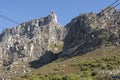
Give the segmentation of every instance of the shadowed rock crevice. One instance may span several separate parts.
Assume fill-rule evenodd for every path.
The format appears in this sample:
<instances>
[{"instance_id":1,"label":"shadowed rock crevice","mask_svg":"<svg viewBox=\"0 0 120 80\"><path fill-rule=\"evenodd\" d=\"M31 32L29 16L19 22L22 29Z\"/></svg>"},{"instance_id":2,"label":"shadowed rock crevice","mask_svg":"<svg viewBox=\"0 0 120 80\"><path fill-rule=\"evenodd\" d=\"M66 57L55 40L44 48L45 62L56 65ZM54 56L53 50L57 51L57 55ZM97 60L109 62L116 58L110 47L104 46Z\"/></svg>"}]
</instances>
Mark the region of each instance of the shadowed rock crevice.
<instances>
[{"instance_id":1,"label":"shadowed rock crevice","mask_svg":"<svg viewBox=\"0 0 120 80\"><path fill-rule=\"evenodd\" d=\"M58 55L60 54L54 54L50 51L47 52L38 59L39 60L32 61L29 63L30 67L36 69L41 67L49 63L51 63L51 62L56 60L57 58L58 60Z\"/></svg>"}]
</instances>

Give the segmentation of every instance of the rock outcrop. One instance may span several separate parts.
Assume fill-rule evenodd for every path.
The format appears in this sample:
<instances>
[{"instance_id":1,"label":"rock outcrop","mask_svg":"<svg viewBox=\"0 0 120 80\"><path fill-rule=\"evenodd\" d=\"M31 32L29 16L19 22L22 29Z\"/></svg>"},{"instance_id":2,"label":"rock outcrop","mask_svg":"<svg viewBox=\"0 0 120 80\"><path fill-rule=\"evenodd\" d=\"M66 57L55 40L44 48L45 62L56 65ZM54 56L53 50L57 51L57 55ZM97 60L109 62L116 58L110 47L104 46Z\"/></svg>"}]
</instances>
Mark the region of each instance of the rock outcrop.
<instances>
[{"instance_id":1,"label":"rock outcrop","mask_svg":"<svg viewBox=\"0 0 120 80\"><path fill-rule=\"evenodd\" d=\"M8 75L18 73L14 71L16 67L17 72L18 71L24 68L29 67L24 64L23 63L28 63L33 62L39 60L38 62L33 63L33 67L34 65L37 67L41 64L45 64L62 57L69 57L89 52L90 51L103 47L114 45L116 46L120 46L120 10L117 10L113 7L107 7L107 8L98 13L93 13L81 14L77 17L75 18L69 23L64 27L60 25L57 21L57 17L55 13L53 11L46 17L42 17L44 18L37 19L23 23L13 28L9 28L4 30L0 35L0 65L3 66L8 66L4 68L4 72L8 72ZM21 73L31 72L28 69L27 70L23 70ZM21 68L19 65L20 65L19 63L23 64ZM5 71L9 69L9 74L8 71Z\"/></svg>"},{"instance_id":2,"label":"rock outcrop","mask_svg":"<svg viewBox=\"0 0 120 80\"><path fill-rule=\"evenodd\" d=\"M75 18L69 23L64 27L60 25L57 21L57 17L55 13L53 11L46 17L41 18L26 22L21 24L16 27L9 29L5 29L1 35L0 33L0 61L1 59L0 64L5 66L10 64L20 62L18 61L27 62L37 60L41 60L41 62L46 63L52 61L54 58L54 54L62 52L59 56L60 57L76 55L90 51L94 50L94 49L109 45L115 45L119 46L120 44L120 11L115 9L114 7L107 7L107 8L98 13L93 13L81 14L77 17Z\"/></svg>"},{"instance_id":3,"label":"rock outcrop","mask_svg":"<svg viewBox=\"0 0 120 80\"><path fill-rule=\"evenodd\" d=\"M23 23L19 25L16 27L9 29L5 29L1 35L0 36L0 55L1 65L7 66L7 65L19 62L27 62L36 60L40 59L44 59L40 61L47 62L48 62L52 60L52 56L48 56L52 53L58 53L62 51L63 44L64 44L63 40L65 36L64 31L65 31L63 27L58 23L57 22L57 18L56 14L52 11L47 17L44 17L40 19L37 19ZM41 57L44 55L46 55L45 57Z\"/></svg>"},{"instance_id":4,"label":"rock outcrop","mask_svg":"<svg viewBox=\"0 0 120 80\"><path fill-rule=\"evenodd\" d=\"M67 35L65 39L64 40L65 45L64 46L64 50L62 54L61 53L60 57L69 56L77 55L79 54L88 52L93 50L97 48L104 47L109 45L113 45L120 46L120 10L118 10L113 7L110 6L100 12L96 14L97 13L91 13L93 12L86 14L79 14L81 15L75 18L69 23L65 26L65 27L67 31Z\"/></svg>"}]
</instances>

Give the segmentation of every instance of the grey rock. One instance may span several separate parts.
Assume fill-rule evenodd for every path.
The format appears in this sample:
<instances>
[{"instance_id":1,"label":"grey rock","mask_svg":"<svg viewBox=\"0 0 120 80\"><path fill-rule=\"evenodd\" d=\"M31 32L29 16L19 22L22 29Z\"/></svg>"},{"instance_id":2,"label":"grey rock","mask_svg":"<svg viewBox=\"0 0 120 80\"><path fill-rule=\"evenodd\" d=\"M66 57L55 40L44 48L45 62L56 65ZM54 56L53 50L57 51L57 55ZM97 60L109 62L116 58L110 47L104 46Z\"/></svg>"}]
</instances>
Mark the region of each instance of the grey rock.
<instances>
[{"instance_id":1,"label":"grey rock","mask_svg":"<svg viewBox=\"0 0 120 80\"><path fill-rule=\"evenodd\" d=\"M57 53L61 51L62 49L63 44L63 40L65 36L64 31L65 33L65 29L58 23L57 22L57 17L55 13L53 12L51 12L48 16L43 18L37 19L23 23L19 25L16 27L8 29L5 29L1 35L0 40L0 59L2 60L1 63L6 66L14 63L15 65L18 62L26 62L33 61L38 59L42 56L45 55L47 56L44 57L46 62L49 62L51 59L51 57L49 57L49 54L47 55L46 54L50 52L55 52Z\"/></svg>"},{"instance_id":2,"label":"grey rock","mask_svg":"<svg viewBox=\"0 0 120 80\"><path fill-rule=\"evenodd\" d=\"M57 17L55 13L53 11L46 17L29 21L21 24L15 27L6 29L0 34L0 66L4 66L3 71L6 76L4 77L10 77L9 74L5 74L8 73L14 74L27 73L32 71L27 67L31 67L31 65L21 65L20 67L20 63L33 63L33 66L39 67L56 59L63 57L70 57L88 52L99 48L113 45L116 46L120 46L120 10L118 10L113 7L107 7L107 8L98 13L92 13L94 12L89 13L81 14L75 18L69 23L64 27L57 22Z\"/></svg>"},{"instance_id":3,"label":"grey rock","mask_svg":"<svg viewBox=\"0 0 120 80\"><path fill-rule=\"evenodd\" d=\"M120 46L120 10L118 10L113 7L107 7L107 8L98 13L93 13L93 12L85 14L81 14L77 17L73 19L70 23L68 23L65 27L67 31L67 34L64 40L64 48L63 53L58 57L71 56L76 55L88 52L104 46L104 47L110 45Z\"/></svg>"}]
</instances>

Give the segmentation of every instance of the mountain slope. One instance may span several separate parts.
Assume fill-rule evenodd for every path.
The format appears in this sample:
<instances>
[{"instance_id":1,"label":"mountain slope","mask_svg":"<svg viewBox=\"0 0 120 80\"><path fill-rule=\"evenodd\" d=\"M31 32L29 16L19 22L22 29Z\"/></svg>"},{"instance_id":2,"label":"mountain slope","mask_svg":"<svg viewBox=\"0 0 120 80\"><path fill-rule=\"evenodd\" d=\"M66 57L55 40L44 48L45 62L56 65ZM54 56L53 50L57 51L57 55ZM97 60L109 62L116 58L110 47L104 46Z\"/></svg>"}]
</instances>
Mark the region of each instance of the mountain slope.
<instances>
[{"instance_id":1,"label":"mountain slope","mask_svg":"<svg viewBox=\"0 0 120 80\"><path fill-rule=\"evenodd\" d=\"M45 78L45 80L69 80L81 80L95 80L101 78L105 79L111 77L110 75L106 75L109 77L103 76L101 76L109 72L110 74L114 72L114 70L117 70L116 74L120 73L119 69L120 63L119 51L120 52L119 48L120 44L120 11L116 9L113 7L107 7L107 8L98 13L90 13L80 14L79 16L75 18L63 28L57 21L57 17L54 12L52 12L46 17L41 18L26 22L21 24L16 27L9 29L5 29L1 35L0 33L0 62L1 66L0 71L0 76L5 79L10 79L14 77L23 75L31 72L31 74L30 75L26 75L21 77L22 79L35 80L39 80ZM60 79L56 79L56 76L60 78Z\"/></svg>"},{"instance_id":2,"label":"mountain slope","mask_svg":"<svg viewBox=\"0 0 120 80\"><path fill-rule=\"evenodd\" d=\"M22 79L29 80L54 80L111 80L115 79L115 75L116 77L120 72L119 68L120 66L120 23L119 25L120 19L120 11L115 9L114 7L107 7L107 8L100 12L96 14L96 13L81 14L81 15L75 18L69 23L65 26L66 31L67 33L63 41L64 41L64 45L62 53L60 53L59 58L55 61L40 68L36 70L35 70L29 74L25 75L20 78L17 78L17 80L19 79L24 80ZM107 9L107 13L106 11Z\"/></svg>"},{"instance_id":3,"label":"mountain slope","mask_svg":"<svg viewBox=\"0 0 120 80\"><path fill-rule=\"evenodd\" d=\"M55 13L53 12L52 12L46 17L45 17L38 19L32 20L21 24L15 27L6 29L0 35L0 67L1 65L0 71L1 69L0 75L3 75L0 77L6 78L4 79L11 77L7 75L12 74L10 75L18 74L27 73L31 71L30 67L35 68L37 68L54 60L58 57L57 53L61 52L64 44L63 40L65 36L65 30L57 21L57 17ZM34 63L35 63L38 62L42 64L35 66L34 67Z\"/></svg>"},{"instance_id":4,"label":"mountain slope","mask_svg":"<svg viewBox=\"0 0 120 80\"><path fill-rule=\"evenodd\" d=\"M119 51L120 53L120 47L112 46L107 47L98 49L97 49L93 51L86 53L88 54L81 55L71 58L66 58L68 59L63 58L59 59L58 60L51 63L36 70L35 70L29 74L26 75L21 77L22 78L17 78L17 80L33 80L37 80L34 78L38 78L38 80L112 80L112 74L115 75L119 73L120 72L119 68L120 64L120 56ZM63 79L66 77L71 78L69 79ZM84 75L83 77L81 76ZM73 75L75 76L72 76ZM76 77L78 78L75 78Z\"/></svg>"}]
</instances>

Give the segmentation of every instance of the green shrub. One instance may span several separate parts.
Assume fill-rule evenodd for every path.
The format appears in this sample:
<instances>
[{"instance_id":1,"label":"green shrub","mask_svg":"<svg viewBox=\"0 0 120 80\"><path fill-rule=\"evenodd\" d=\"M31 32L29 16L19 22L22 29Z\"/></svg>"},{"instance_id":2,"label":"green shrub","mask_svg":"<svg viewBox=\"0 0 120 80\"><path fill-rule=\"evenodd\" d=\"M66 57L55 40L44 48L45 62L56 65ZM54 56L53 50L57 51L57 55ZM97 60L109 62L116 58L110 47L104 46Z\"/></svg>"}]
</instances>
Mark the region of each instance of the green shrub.
<instances>
[{"instance_id":1,"label":"green shrub","mask_svg":"<svg viewBox=\"0 0 120 80\"><path fill-rule=\"evenodd\" d=\"M81 71L85 71L89 70L89 67L87 66L80 66L81 70Z\"/></svg>"},{"instance_id":2,"label":"green shrub","mask_svg":"<svg viewBox=\"0 0 120 80\"><path fill-rule=\"evenodd\" d=\"M64 76L63 79L64 80L80 80L80 75L76 74L69 74L71 75Z\"/></svg>"},{"instance_id":3,"label":"green shrub","mask_svg":"<svg viewBox=\"0 0 120 80\"><path fill-rule=\"evenodd\" d=\"M117 68L117 66L115 65L108 64L107 67L108 70L112 70Z\"/></svg>"},{"instance_id":4,"label":"green shrub","mask_svg":"<svg viewBox=\"0 0 120 80\"><path fill-rule=\"evenodd\" d=\"M100 66L100 68L104 70L104 69L108 68L107 67L105 63L101 63Z\"/></svg>"},{"instance_id":5,"label":"green shrub","mask_svg":"<svg viewBox=\"0 0 120 80\"><path fill-rule=\"evenodd\" d=\"M62 80L62 76L61 76L58 74L54 75L49 79L54 80Z\"/></svg>"},{"instance_id":6,"label":"green shrub","mask_svg":"<svg viewBox=\"0 0 120 80\"><path fill-rule=\"evenodd\" d=\"M91 76L96 76L97 75L97 71L92 71Z\"/></svg>"},{"instance_id":7,"label":"green shrub","mask_svg":"<svg viewBox=\"0 0 120 80\"><path fill-rule=\"evenodd\" d=\"M86 70L88 71L84 71L80 76L80 80L93 80L93 76L90 74L92 74L90 70Z\"/></svg>"},{"instance_id":8,"label":"green shrub","mask_svg":"<svg viewBox=\"0 0 120 80\"><path fill-rule=\"evenodd\" d=\"M37 76L36 75L28 74L30 75L26 75L23 77L29 80L43 80L41 79Z\"/></svg>"}]
</instances>

